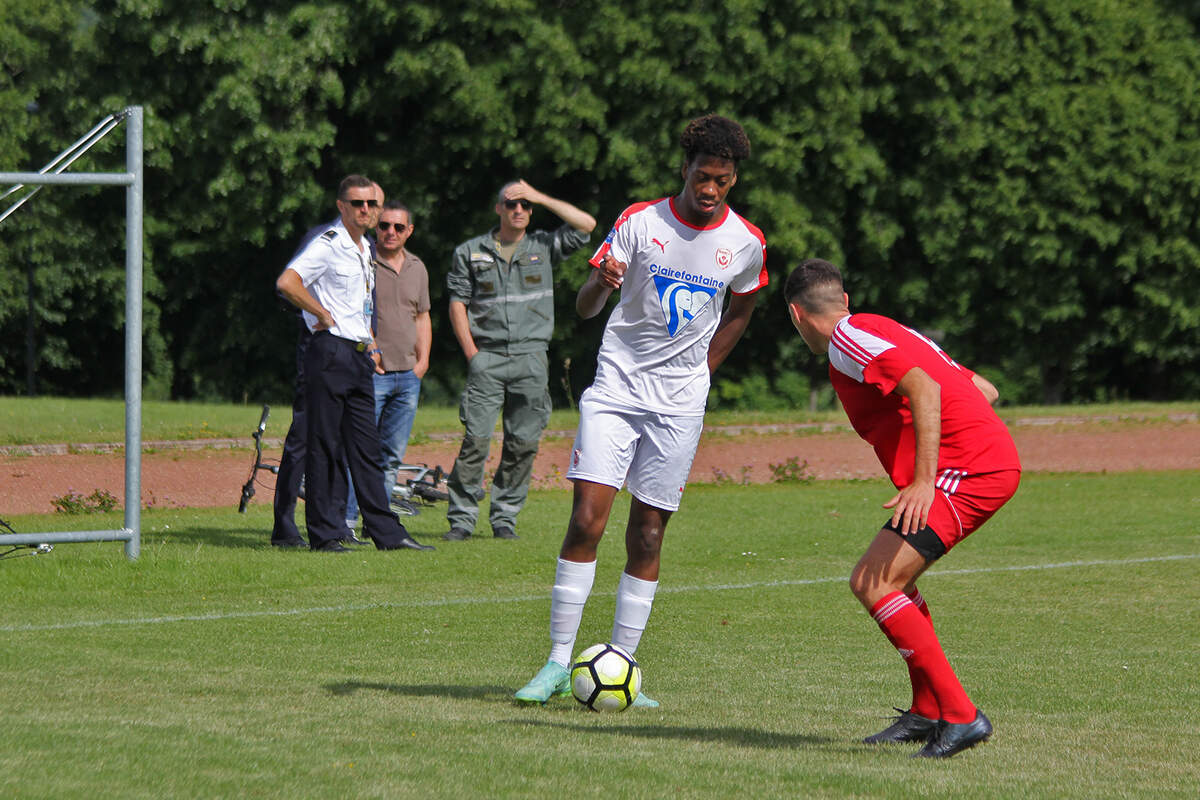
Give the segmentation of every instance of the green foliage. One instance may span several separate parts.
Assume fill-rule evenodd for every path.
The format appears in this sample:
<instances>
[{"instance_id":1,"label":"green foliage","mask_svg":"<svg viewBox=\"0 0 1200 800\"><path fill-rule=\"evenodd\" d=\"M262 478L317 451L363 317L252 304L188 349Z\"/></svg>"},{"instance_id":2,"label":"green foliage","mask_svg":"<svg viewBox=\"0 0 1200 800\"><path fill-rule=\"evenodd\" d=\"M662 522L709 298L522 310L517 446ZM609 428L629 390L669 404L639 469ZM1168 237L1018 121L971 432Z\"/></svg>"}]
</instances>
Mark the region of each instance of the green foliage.
<instances>
[{"instance_id":1,"label":"green foliage","mask_svg":"<svg viewBox=\"0 0 1200 800\"><path fill-rule=\"evenodd\" d=\"M796 4L749 0L560 3L534 0L285 3L232 0L9 0L0 27L0 169L36 169L108 113L135 103L146 107L146 372L149 396L249 400L289 394L296 325L272 287L304 230L334 215L333 188L348 171L368 173L413 209L417 229L409 245L430 266L435 338L427 395L452 403L465 369L445 314L444 270L453 245L495 224L491 201L499 185L516 176L588 210L601 222L594 246L626 205L679 190L677 133L690 117L715 110L742 120L754 145L730 203L767 234L771 280L747 334L716 378L716 400L804 407L825 382L822 365L799 347L783 316L780 286L790 268L807 255L827 257L845 267L853 308L884 313L940 337L951 354L967 365L994 364L1013 402L1200 396L1200 231L1200 55L1194 3L1039 0L1029 3L907 0L886 4L856 0ZM105 395L121 388L124 197L114 189L57 187L43 191L4 224L0 243L0 392L24 391L27 331L32 330L39 391ZM560 269L551 386L560 405L590 383L604 317L580 322L573 311L574 292L587 273L585 251ZM124 131L117 129L74 169L119 170ZM534 226L557 225L550 212L538 211Z\"/></svg>"},{"instance_id":2,"label":"green foliage","mask_svg":"<svg viewBox=\"0 0 1200 800\"><path fill-rule=\"evenodd\" d=\"M808 484L815 481L816 477L810 472L807 461L801 462L797 456L791 456L781 463L773 463L767 464L772 475L772 482L779 483L791 483Z\"/></svg>"},{"instance_id":3,"label":"green foliage","mask_svg":"<svg viewBox=\"0 0 1200 800\"><path fill-rule=\"evenodd\" d=\"M96 489L86 496L72 488L64 495L52 499L52 503L57 513L73 515L99 513L106 513L114 510L119 504L118 498L106 489Z\"/></svg>"}]
</instances>

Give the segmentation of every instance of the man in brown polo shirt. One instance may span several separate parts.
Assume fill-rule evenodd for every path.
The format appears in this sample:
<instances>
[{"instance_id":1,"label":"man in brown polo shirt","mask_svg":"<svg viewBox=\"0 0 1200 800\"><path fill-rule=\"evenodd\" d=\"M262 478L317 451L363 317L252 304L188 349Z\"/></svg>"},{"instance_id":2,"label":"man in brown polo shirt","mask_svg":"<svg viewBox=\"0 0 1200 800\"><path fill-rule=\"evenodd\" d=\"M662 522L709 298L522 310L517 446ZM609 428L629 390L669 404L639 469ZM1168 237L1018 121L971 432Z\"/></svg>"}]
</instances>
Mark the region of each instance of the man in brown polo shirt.
<instances>
[{"instance_id":1,"label":"man in brown polo shirt","mask_svg":"<svg viewBox=\"0 0 1200 800\"><path fill-rule=\"evenodd\" d=\"M403 461L418 403L421 381L428 369L432 335L427 270L422 260L405 248L413 229L412 214L405 205L397 201L385 202L376 227L376 267L375 336L382 360L383 374L374 375L376 416L384 458L385 488L390 499L396 480L396 470Z\"/></svg>"}]
</instances>

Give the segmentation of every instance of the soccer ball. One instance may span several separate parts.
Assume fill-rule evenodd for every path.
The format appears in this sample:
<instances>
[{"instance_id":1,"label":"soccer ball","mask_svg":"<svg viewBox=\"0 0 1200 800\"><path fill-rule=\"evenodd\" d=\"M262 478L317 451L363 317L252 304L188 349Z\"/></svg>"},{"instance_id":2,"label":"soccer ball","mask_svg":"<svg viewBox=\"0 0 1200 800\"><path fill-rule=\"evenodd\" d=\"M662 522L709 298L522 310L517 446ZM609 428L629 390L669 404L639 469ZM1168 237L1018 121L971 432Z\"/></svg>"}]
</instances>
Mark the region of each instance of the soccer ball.
<instances>
[{"instance_id":1,"label":"soccer ball","mask_svg":"<svg viewBox=\"0 0 1200 800\"><path fill-rule=\"evenodd\" d=\"M589 647L580 653L571 669L571 686L574 697L582 704L593 711L622 711L632 703L640 691L642 680L641 670L635 659L623 648L609 643L601 643Z\"/></svg>"}]
</instances>

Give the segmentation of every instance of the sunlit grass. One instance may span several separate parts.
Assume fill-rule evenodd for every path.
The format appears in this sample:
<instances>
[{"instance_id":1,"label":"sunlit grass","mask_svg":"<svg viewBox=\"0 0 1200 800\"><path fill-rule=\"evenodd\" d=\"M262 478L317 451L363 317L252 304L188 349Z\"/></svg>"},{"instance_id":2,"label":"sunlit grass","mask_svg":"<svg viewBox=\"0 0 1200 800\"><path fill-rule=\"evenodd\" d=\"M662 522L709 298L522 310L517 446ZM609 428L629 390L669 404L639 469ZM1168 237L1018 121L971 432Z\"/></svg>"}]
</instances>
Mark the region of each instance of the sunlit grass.
<instances>
[{"instance_id":1,"label":"sunlit grass","mask_svg":"<svg viewBox=\"0 0 1200 800\"><path fill-rule=\"evenodd\" d=\"M434 553L385 553L366 548L345 556L276 551L267 546L270 508L149 510L143 514L142 557L129 563L119 543L62 544L48 555L2 559L0 680L9 687L0 750L0 794L6 797L812 797L1191 798L1200 782L1200 734L1191 711L1200 707L1197 564L1200 560L1200 474L1176 473L1029 476L1010 505L921 579L941 638L967 689L997 725L994 740L945 764L914 763L909 748L870 748L857 742L908 696L903 663L849 593L845 577L879 523L889 487L882 481L690 488L667 533L660 590L639 656L660 711L605 716L582 711L570 699L533 709L514 706L510 696L546 659L549 587L570 504L567 491L535 491L521 518L519 541L442 542L444 520L436 513L407 519L414 535L439 547ZM601 547L596 584L580 632L579 648L608 638L628 504L622 493ZM80 518L45 515L10 518L17 530L120 525L120 514Z\"/></svg>"}]
</instances>

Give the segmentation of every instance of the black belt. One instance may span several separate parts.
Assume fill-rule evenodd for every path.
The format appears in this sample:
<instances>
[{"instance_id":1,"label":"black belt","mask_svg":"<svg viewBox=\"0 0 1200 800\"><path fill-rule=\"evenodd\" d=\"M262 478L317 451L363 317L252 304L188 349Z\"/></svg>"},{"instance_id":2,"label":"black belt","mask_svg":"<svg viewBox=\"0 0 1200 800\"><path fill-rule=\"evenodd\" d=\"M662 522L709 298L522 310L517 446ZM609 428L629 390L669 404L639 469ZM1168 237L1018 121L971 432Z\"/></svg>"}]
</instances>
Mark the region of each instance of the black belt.
<instances>
[{"instance_id":1,"label":"black belt","mask_svg":"<svg viewBox=\"0 0 1200 800\"><path fill-rule=\"evenodd\" d=\"M367 349L369 342L351 340L341 337L335 335L326 330L314 332L314 335L325 334L331 337L343 341L348 344L353 345L357 352L363 352Z\"/></svg>"}]
</instances>

